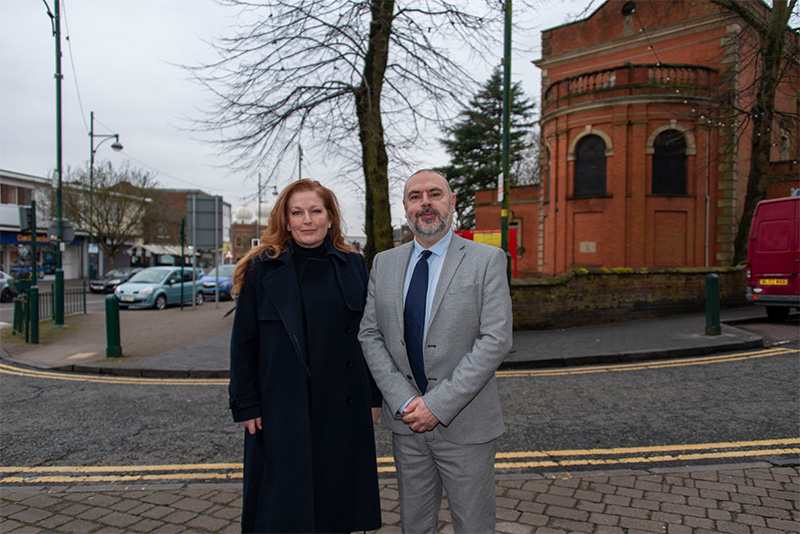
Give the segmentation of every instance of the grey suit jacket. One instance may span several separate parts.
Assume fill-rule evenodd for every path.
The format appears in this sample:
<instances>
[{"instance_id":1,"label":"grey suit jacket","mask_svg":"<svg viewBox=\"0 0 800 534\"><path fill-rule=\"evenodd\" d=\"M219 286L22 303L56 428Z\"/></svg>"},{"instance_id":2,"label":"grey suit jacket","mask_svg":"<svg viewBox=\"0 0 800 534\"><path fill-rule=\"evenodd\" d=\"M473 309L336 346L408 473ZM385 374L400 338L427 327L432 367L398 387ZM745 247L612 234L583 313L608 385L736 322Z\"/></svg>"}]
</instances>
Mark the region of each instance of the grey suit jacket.
<instances>
[{"instance_id":1,"label":"grey suit jacket","mask_svg":"<svg viewBox=\"0 0 800 534\"><path fill-rule=\"evenodd\" d=\"M485 443L503 434L504 426L494 373L510 350L512 343L512 315L510 294L506 276L506 259L502 249L471 241L453 235L434 295L424 347L425 369L429 384L423 401L440 422L440 432L446 440L459 444ZM412 242L376 255L371 272L365 309L360 326L359 340L371 372L384 398L383 422L393 433L412 434L412 430L396 415L403 403L419 393L409 365L404 340L403 295L404 276L413 247Z\"/></svg>"}]
</instances>

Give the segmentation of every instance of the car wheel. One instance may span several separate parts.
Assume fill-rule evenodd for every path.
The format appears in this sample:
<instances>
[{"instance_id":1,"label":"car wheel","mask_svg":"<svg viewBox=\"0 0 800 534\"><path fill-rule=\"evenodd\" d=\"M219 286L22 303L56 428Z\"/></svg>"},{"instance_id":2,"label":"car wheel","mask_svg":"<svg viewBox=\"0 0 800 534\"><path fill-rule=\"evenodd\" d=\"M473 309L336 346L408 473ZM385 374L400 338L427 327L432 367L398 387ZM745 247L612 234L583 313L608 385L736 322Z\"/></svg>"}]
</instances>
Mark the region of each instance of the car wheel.
<instances>
[{"instance_id":1,"label":"car wheel","mask_svg":"<svg viewBox=\"0 0 800 534\"><path fill-rule=\"evenodd\" d=\"M204 296L202 292L198 292L196 295L195 300L195 304L198 305L198 306L203 304L204 300Z\"/></svg>"},{"instance_id":2,"label":"car wheel","mask_svg":"<svg viewBox=\"0 0 800 534\"><path fill-rule=\"evenodd\" d=\"M13 300L13 296L12 292L10 288L7 287L3 289L2 294L0 294L0 302L10 302Z\"/></svg>"},{"instance_id":3,"label":"car wheel","mask_svg":"<svg viewBox=\"0 0 800 534\"><path fill-rule=\"evenodd\" d=\"M775 321L785 321L788 316L790 311L790 307L786 306L767 306L766 311L768 318Z\"/></svg>"},{"instance_id":4,"label":"car wheel","mask_svg":"<svg viewBox=\"0 0 800 534\"><path fill-rule=\"evenodd\" d=\"M167 304L167 300L165 295L161 294L161 295L156 296L154 308L158 310L163 310L166 308Z\"/></svg>"}]
</instances>

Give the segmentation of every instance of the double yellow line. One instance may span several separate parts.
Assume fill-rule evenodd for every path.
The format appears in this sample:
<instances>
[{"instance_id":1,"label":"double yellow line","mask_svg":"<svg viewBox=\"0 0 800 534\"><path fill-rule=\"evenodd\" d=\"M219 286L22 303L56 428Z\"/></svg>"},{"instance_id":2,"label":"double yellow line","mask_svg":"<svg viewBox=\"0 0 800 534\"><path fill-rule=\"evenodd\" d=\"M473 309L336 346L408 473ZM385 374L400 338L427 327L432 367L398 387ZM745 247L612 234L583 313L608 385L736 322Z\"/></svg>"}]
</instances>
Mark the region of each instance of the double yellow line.
<instances>
[{"instance_id":1,"label":"double yellow line","mask_svg":"<svg viewBox=\"0 0 800 534\"><path fill-rule=\"evenodd\" d=\"M773 348L764 350L703 357L648 361L628 364L598 365L591 365L567 368L531 370L517 370L499 371L495 374L498 378L521 377L555 376L604 373L649 370L668 368L726 363L775 356L800 353L797 349L781 348Z\"/></svg>"},{"instance_id":2,"label":"double yellow line","mask_svg":"<svg viewBox=\"0 0 800 534\"><path fill-rule=\"evenodd\" d=\"M229 381L227 378L212 378L208 379L186 378L151 378L103 375L83 374L54 371L47 371L13 366L0 362L0 374L33 378L108 384L124 384L169 386L184 385L196 386L201 385L227 385Z\"/></svg>"},{"instance_id":3,"label":"double yellow line","mask_svg":"<svg viewBox=\"0 0 800 534\"><path fill-rule=\"evenodd\" d=\"M538 451L497 453L495 468L501 470L549 467L556 468L571 468L603 465L616 466L635 464L644 465L658 463L691 462L726 459L741 459L761 456L794 455L800 456L800 437L787 439L678 445L601 449Z\"/></svg>"},{"instance_id":4,"label":"double yellow line","mask_svg":"<svg viewBox=\"0 0 800 534\"><path fill-rule=\"evenodd\" d=\"M177 464L134 466L74 466L0 467L0 485L29 484L67 484L90 483L120 483L124 484L161 483L180 481L220 481L242 479L242 463L213 463L211 464Z\"/></svg>"},{"instance_id":5,"label":"double yellow line","mask_svg":"<svg viewBox=\"0 0 800 534\"><path fill-rule=\"evenodd\" d=\"M496 455L495 469L499 473L509 473L538 468L553 468L566 471L579 467L604 466L609 468L639 466L643 467L655 463L663 464L693 462L725 459L730 460L749 459L760 456L800 455L800 438L770 440L602 449L502 452ZM93 483L138 484L184 481L208 481L219 482L240 480L242 476L242 463L212 463L208 464L181 464L130 466L49 466L27 467L0 467L0 485L45 484L78 484ZM393 457L379 457L378 462L378 473L393 473L396 471Z\"/></svg>"},{"instance_id":6,"label":"double yellow line","mask_svg":"<svg viewBox=\"0 0 800 534\"><path fill-rule=\"evenodd\" d=\"M566 368L531 370L517 370L497 371L496 376L500 378L558 376L651 370L656 369L725 363L791 354L800 354L797 349L779 348L772 348L763 350L705 357L650 361L628 364L594 365ZM184 385L189 386L228 385L228 378L207 379L187 378L150 378L83 374L38 370L13 366L0 362L0 374L47 379L109 384L126 384L164 386Z\"/></svg>"}]
</instances>

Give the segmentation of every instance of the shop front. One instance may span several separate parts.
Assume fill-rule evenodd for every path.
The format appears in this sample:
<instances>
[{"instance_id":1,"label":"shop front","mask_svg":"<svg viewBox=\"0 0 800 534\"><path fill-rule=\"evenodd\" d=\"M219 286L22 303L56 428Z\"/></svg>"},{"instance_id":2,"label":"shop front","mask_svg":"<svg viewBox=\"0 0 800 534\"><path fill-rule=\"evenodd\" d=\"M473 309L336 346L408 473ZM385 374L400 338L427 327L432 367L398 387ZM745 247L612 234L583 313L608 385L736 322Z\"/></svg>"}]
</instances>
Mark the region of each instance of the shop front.
<instances>
[{"instance_id":1,"label":"shop front","mask_svg":"<svg viewBox=\"0 0 800 534\"><path fill-rule=\"evenodd\" d=\"M10 231L0 231L0 270L16 278L30 278L32 262L31 251L32 235ZM38 279L53 279L56 268L56 246L49 240L44 232L40 232L36 237L36 262ZM65 243L62 253L62 267L65 279L76 279L81 277L81 240L77 238L70 243Z\"/></svg>"}]
</instances>

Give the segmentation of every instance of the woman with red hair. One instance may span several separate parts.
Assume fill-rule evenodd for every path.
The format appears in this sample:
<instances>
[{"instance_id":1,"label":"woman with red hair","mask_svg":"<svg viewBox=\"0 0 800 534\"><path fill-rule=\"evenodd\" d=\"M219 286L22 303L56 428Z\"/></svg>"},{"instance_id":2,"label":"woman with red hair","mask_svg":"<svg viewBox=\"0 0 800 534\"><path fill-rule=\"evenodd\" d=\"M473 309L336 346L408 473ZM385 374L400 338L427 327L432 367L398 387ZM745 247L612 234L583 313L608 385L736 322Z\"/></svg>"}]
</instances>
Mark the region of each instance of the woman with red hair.
<instances>
[{"instance_id":1,"label":"woman with red hair","mask_svg":"<svg viewBox=\"0 0 800 534\"><path fill-rule=\"evenodd\" d=\"M233 290L237 303L231 339L229 396L233 419L245 425L242 532L345 532L373 530L381 526L373 425L380 412L381 398L365 364L357 336L366 296L368 273L364 258L344 241L339 208L335 195L317 181L303 179L290 184L278 198L260 243L236 265Z\"/></svg>"}]
</instances>

